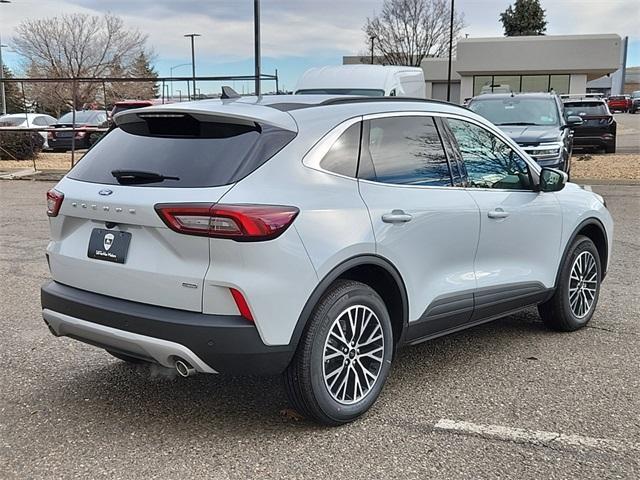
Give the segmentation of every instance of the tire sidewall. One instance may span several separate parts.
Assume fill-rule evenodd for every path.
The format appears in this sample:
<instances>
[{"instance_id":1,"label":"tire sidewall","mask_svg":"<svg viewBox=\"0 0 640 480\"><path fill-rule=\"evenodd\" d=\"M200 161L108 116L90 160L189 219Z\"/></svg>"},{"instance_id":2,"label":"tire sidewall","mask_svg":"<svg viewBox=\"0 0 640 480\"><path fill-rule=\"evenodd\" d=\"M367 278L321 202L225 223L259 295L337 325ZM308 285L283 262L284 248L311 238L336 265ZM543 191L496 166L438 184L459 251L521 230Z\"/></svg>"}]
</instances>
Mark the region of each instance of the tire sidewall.
<instances>
[{"instance_id":1,"label":"tire sidewall","mask_svg":"<svg viewBox=\"0 0 640 480\"><path fill-rule=\"evenodd\" d=\"M373 405L382 390L390 369L393 355L393 336L390 318L384 303L375 291L363 285L348 292L337 299L329 307L319 320L321 323L314 336L310 353L310 365L311 385L316 402L324 414L336 422L341 423L349 421L361 415ZM383 330L384 346L384 358L377 381L366 397L351 405L343 405L332 398L324 382L323 369L323 353L325 341L336 318L347 308L354 305L363 305L369 307L377 315Z\"/></svg>"},{"instance_id":2,"label":"tire sidewall","mask_svg":"<svg viewBox=\"0 0 640 480\"><path fill-rule=\"evenodd\" d=\"M562 309L566 319L574 327L578 328L582 327L588 323L592 317L597 306L601 284L601 278L602 274L599 254L593 242L588 237L578 237L575 241L568 256L564 263L559 288L562 304ZM578 318L573 312L570 305L569 292L569 287L571 270L577 257L585 251L591 252L595 260L597 271L597 283L594 301L590 310L586 316L582 318Z\"/></svg>"}]
</instances>

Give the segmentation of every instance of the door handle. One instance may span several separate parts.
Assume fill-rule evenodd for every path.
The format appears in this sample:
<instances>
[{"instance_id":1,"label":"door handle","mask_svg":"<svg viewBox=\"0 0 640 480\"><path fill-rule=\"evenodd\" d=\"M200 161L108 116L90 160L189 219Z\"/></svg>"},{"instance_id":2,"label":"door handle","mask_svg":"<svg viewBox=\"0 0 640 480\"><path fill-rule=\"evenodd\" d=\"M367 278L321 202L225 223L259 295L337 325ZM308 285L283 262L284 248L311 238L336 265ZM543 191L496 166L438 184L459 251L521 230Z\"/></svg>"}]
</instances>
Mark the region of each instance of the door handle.
<instances>
[{"instance_id":1,"label":"door handle","mask_svg":"<svg viewBox=\"0 0 640 480\"><path fill-rule=\"evenodd\" d=\"M406 213L402 210L396 209L391 212L392 213L387 213L382 215L382 221L386 223L405 223L411 221L412 215Z\"/></svg>"},{"instance_id":2,"label":"door handle","mask_svg":"<svg viewBox=\"0 0 640 480\"><path fill-rule=\"evenodd\" d=\"M492 210L488 212L488 217L494 219L503 219L508 217L509 213L504 211L502 208L497 208L494 210Z\"/></svg>"}]
</instances>

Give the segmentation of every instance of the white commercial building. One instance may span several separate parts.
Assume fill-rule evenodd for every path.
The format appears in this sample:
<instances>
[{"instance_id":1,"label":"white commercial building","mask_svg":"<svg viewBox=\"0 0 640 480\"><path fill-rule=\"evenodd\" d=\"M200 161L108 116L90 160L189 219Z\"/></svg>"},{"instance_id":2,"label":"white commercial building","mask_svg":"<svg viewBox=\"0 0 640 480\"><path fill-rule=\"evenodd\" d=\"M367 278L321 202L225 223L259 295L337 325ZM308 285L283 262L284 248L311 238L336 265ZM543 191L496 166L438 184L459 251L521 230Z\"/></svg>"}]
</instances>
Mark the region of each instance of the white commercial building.
<instances>
[{"instance_id":1,"label":"white commercial building","mask_svg":"<svg viewBox=\"0 0 640 480\"><path fill-rule=\"evenodd\" d=\"M467 38L458 40L456 57L452 62L451 101L458 103L479 93L498 86L507 87L514 92L547 92L552 90L559 94L566 93L585 93L588 81L610 74L620 68L622 39L616 34L595 35L498 37L494 38ZM420 64L424 71L427 98L446 99L447 91L448 58L427 58ZM343 64L369 63L369 57L349 56L343 59Z\"/></svg>"}]
</instances>

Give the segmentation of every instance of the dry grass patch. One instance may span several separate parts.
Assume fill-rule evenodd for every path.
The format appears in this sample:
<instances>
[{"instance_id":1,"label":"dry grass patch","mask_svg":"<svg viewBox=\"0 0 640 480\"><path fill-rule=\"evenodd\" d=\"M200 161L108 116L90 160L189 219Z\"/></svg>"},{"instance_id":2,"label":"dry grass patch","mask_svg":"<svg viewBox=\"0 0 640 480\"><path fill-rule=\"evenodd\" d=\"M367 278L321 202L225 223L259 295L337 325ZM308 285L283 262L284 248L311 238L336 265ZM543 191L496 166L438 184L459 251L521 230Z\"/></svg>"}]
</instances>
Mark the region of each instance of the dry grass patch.
<instances>
[{"instance_id":1,"label":"dry grass patch","mask_svg":"<svg viewBox=\"0 0 640 480\"><path fill-rule=\"evenodd\" d=\"M603 155L574 152L571 170L572 179L587 179L620 180L628 179L635 180L640 180L640 154L609 154Z\"/></svg>"}]
</instances>

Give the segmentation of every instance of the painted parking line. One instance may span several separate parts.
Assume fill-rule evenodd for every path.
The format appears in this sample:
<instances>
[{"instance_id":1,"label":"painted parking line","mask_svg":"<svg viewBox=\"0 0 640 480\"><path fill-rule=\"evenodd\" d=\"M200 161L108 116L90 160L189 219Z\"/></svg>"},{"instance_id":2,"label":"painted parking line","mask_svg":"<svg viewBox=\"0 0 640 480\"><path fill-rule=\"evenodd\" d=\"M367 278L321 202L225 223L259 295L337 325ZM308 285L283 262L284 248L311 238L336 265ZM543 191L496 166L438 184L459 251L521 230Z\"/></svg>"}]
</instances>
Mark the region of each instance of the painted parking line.
<instances>
[{"instance_id":1,"label":"painted parking line","mask_svg":"<svg viewBox=\"0 0 640 480\"><path fill-rule=\"evenodd\" d=\"M554 432L538 431L494 425L482 425L469 422L446 419L441 419L435 424L435 429L466 435L478 436L483 438L542 446L555 447L576 448L619 452L640 451L640 444L638 443L591 437L579 435L568 435Z\"/></svg>"}]
</instances>

